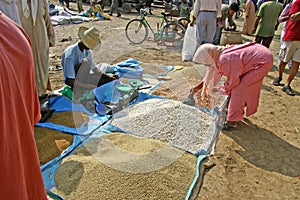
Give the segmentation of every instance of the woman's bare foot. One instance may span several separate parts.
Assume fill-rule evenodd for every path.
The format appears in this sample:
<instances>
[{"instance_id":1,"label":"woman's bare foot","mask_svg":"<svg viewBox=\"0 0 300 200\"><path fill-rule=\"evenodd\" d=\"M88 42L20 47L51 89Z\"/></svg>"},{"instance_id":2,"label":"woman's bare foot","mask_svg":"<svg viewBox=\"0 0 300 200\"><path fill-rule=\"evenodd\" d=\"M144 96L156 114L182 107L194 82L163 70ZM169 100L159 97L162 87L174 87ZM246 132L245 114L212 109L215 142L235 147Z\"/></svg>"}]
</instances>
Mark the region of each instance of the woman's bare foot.
<instances>
[{"instance_id":1,"label":"woman's bare foot","mask_svg":"<svg viewBox=\"0 0 300 200\"><path fill-rule=\"evenodd\" d=\"M227 121L226 124L231 127L236 128L238 124L238 122L236 121Z\"/></svg>"}]
</instances>

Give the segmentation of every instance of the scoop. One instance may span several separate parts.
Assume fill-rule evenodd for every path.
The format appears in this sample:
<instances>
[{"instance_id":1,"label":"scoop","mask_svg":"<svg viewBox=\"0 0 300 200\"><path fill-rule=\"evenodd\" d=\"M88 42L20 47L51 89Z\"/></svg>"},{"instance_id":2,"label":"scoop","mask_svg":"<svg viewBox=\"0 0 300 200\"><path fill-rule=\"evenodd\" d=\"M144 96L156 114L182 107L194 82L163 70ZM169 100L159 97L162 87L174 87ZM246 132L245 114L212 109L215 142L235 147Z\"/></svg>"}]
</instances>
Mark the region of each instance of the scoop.
<instances>
[{"instance_id":1,"label":"scoop","mask_svg":"<svg viewBox=\"0 0 300 200\"><path fill-rule=\"evenodd\" d=\"M191 92L188 97L188 98L183 101L183 105L184 104L192 106L195 106L196 102L194 98L194 94L195 93Z\"/></svg>"}]
</instances>

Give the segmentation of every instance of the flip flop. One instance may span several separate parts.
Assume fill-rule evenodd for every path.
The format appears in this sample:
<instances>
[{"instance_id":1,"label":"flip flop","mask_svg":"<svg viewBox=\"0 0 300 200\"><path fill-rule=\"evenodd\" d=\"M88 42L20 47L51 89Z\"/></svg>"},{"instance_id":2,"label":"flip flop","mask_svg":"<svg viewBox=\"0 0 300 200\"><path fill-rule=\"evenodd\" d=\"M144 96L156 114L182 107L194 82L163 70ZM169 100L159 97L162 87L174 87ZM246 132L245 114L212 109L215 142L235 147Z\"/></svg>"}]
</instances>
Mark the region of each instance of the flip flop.
<instances>
[{"instance_id":1,"label":"flip flop","mask_svg":"<svg viewBox=\"0 0 300 200\"><path fill-rule=\"evenodd\" d=\"M273 85L278 86L279 86L281 81L282 81L282 77L278 77L274 79L273 84Z\"/></svg>"},{"instance_id":2,"label":"flip flop","mask_svg":"<svg viewBox=\"0 0 300 200\"><path fill-rule=\"evenodd\" d=\"M283 91L287 94L291 96L295 96L295 94L292 90L290 86L285 86L282 88L282 92Z\"/></svg>"},{"instance_id":3,"label":"flip flop","mask_svg":"<svg viewBox=\"0 0 300 200\"><path fill-rule=\"evenodd\" d=\"M236 128L228 125L229 124L224 123L222 130L223 131L231 131L232 130Z\"/></svg>"}]
</instances>

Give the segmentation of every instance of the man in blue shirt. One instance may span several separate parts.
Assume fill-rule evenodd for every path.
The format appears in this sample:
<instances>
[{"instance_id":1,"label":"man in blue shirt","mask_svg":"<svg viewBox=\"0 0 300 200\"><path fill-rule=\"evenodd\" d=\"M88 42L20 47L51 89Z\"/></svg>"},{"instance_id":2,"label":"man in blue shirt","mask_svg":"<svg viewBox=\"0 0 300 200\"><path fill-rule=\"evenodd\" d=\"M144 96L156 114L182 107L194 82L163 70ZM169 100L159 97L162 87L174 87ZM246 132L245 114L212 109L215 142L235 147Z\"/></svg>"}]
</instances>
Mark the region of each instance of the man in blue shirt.
<instances>
[{"instance_id":1,"label":"man in blue shirt","mask_svg":"<svg viewBox=\"0 0 300 200\"><path fill-rule=\"evenodd\" d=\"M117 76L115 75L110 76L98 70L94 62L90 51L97 47L100 47L101 43L99 36L99 32L96 28L92 28L80 27L78 33L80 40L75 44L71 45L63 52L62 57L62 64L64 77L64 81L66 85L70 86L74 93L74 97L77 98L81 96L85 91L94 89L99 86L107 83L117 78Z\"/></svg>"}]
</instances>

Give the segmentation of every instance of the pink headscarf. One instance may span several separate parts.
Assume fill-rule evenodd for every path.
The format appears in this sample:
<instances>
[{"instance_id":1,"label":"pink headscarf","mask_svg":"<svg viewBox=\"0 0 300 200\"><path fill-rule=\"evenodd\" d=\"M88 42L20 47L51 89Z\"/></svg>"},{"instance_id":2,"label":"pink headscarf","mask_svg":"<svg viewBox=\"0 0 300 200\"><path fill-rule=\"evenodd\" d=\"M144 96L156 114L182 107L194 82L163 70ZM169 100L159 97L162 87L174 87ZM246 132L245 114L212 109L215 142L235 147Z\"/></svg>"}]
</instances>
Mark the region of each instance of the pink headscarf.
<instances>
[{"instance_id":1,"label":"pink headscarf","mask_svg":"<svg viewBox=\"0 0 300 200\"><path fill-rule=\"evenodd\" d=\"M193 58L193 62L197 63L202 64L208 67L208 69L205 76L202 81L204 82L201 94L202 98L203 97L210 94L212 89L219 81L221 77L219 73L219 71L217 67L217 61L219 56L221 52L227 48L228 48L228 46L224 47L222 46L218 46L211 44L202 44L197 50Z\"/></svg>"}]
</instances>

